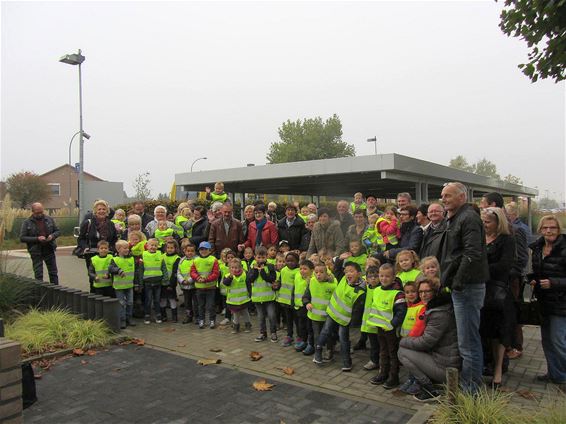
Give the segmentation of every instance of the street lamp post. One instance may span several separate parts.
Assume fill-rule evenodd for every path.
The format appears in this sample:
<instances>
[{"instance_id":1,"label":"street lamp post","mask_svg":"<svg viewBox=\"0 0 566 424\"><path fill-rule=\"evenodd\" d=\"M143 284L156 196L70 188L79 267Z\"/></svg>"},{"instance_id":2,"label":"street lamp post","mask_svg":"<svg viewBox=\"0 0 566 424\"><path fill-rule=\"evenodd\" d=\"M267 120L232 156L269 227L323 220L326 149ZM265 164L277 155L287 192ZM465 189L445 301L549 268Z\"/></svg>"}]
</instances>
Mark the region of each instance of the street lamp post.
<instances>
[{"instance_id":1,"label":"street lamp post","mask_svg":"<svg viewBox=\"0 0 566 424\"><path fill-rule=\"evenodd\" d=\"M374 144L375 151L375 155L377 155L377 138L376 136L372 138L368 138L367 141L368 142L373 142Z\"/></svg>"},{"instance_id":2,"label":"street lamp post","mask_svg":"<svg viewBox=\"0 0 566 424\"><path fill-rule=\"evenodd\" d=\"M200 157L202 158L198 158L192 162L190 169L190 172L193 172L193 167L196 162L200 160L205 160L208 158L206 157Z\"/></svg>"},{"instance_id":3,"label":"street lamp post","mask_svg":"<svg viewBox=\"0 0 566 424\"><path fill-rule=\"evenodd\" d=\"M72 172L70 168L69 169L69 207L71 211L72 210L72 206L71 208L72 202ZM68 159L68 163L70 167L72 167L71 156L71 150L74 139L80 132L81 131L77 131L72 137L69 144ZM83 131L83 135L87 140L90 139L90 135Z\"/></svg>"},{"instance_id":4,"label":"street lamp post","mask_svg":"<svg viewBox=\"0 0 566 424\"><path fill-rule=\"evenodd\" d=\"M86 57L81 54L81 50L79 48L78 53L64 55L59 60L60 62L72 65L78 65L79 75L79 116L80 120L79 125L79 154L79 167L80 165L79 174L79 226L85 214L84 195L84 137L83 124L82 101L82 80L81 65L84 61Z\"/></svg>"}]
</instances>

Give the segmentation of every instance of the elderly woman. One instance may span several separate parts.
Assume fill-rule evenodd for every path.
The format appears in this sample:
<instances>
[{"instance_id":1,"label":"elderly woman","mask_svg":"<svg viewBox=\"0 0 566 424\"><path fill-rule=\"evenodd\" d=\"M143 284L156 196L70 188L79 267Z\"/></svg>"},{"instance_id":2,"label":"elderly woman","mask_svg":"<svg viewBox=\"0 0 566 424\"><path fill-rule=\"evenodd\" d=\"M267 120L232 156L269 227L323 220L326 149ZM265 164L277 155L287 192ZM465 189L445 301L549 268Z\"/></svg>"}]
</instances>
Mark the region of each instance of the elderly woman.
<instances>
[{"instance_id":1,"label":"elderly woman","mask_svg":"<svg viewBox=\"0 0 566 424\"><path fill-rule=\"evenodd\" d=\"M77 244L83 250L87 272L91 264L91 258L97 254L97 246L99 241L104 240L108 242L110 250L114 251L114 246L118 238L115 226L109 217L110 209L107 202L103 200L96 200L93 205L93 209L92 218L85 218L81 224ZM94 293L93 279L89 274L90 292Z\"/></svg>"},{"instance_id":2,"label":"elderly woman","mask_svg":"<svg viewBox=\"0 0 566 424\"><path fill-rule=\"evenodd\" d=\"M142 231L142 219L139 215L135 214L132 214L128 216L126 220L127 226L126 230L122 233L121 237L122 239L127 241L129 233L133 232L134 231Z\"/></svg>"},{"instance_id":3,"label":"elderly woman","mask_svg":"<svg viewBox=\"0 0 566 424\"><path fill-rule=\"evenodd\" d=\"M492 354L491 368L493 369L492 387L497 390L501 384L503 364L505 349L511 347L516 319L516 311L513 298L509 289L510 274L515 262L515 239L510 234L506 217L501 208L490 207L483 210L481 214L485 232L486 247L490 278L486 284L486 292L485 305L481 312L480 333L486 345L484 350Z\"/></svg>"},{"instance_id":4,"label":"elderly woman","mask_svg":"<svg viewBox=\"0 0 566 424\"><path fill-rule=\"evenodd\" d=\"M420 392L414 396L416 400L424 402L437 399L440 395L432 383L444 383L446 368L451 367L459 368L461 363L458 347L457 332L452 303L451 294L440 291L440 283L437 278L422 279L418 284L418 291L420 299L427 306L424 315L424 330L420 335L413 337L405 337L401 339L398 354L399 359L410 375L414 376L417 383L420 387Z\"/></svg>"},{"instance_id":5,"label":"elderly woman","mask_svg":"<svg viewBox=\"0 0 566 424\"><path fill-rule=\"evenodd\" d=\"M158 221L167 221L167 228L172 228L181 238L183 235L183 228L179 227L172 222L167 220L167 210L165 206L160 205L155 207L154 212L154 219L146 225L145 230L146 235L150 238L154 237L156 231L158 227Z\"/></svg>"},{"instance_id":6,"label":"elderly woman","mask_svg":"<svg viewBox=\"0 0 566 424\"><path fill-rule=\"evenodd\" d=\"M331 256L331 257L339 255L345 251L345 245L343 235L340 226L340 222L335 220L331 220L329 210L325 208L318 209L318 221L313 228L307 255L309 257L316 252L320 256Z\"/></svg>"},{"instance_id":7,"label":"elderly woman","mask_svg":"<svg viewBox=\"0 0 566 424\"><path fill-rule=\"evenodd\" d=\"M271 221L267 219L266 208L264 204L258 204L254 209L254 215L255 219L248 227L247 237L244 243L246 247L250 247L254 250L256 246L278 245L279 237L276 225Z\"/></svg>"},{"instance_id":8,"label":"elderly woman","mask_svg":"<svg viewBox=\"0 0 566 424\"><path fill-rule=\"evenodd\" d=\"M566 391L566 239L562 232L561 224L555 216L548 215L541 218L538 227L538 233L542 236L530 246L532 253L532 263L533 273L529 276L536 296L539 302L542 315L541 331L542 345L547 363L547 374L537 377L539 381L551 382L558 385L562 391Z\"/></svg>"},{"instance_id":9,"label":"elderly woman","mask_svg":"<svg viewBox=\"0 0 566 424\"><path fill-rule=\"evenodd\" d=\"M242 226L244 239L248 238L247 237L248 230L249 226L254 220L254 205L247 205L244 210L244 218L242 221Z\"/></svg>"}]
</instances>

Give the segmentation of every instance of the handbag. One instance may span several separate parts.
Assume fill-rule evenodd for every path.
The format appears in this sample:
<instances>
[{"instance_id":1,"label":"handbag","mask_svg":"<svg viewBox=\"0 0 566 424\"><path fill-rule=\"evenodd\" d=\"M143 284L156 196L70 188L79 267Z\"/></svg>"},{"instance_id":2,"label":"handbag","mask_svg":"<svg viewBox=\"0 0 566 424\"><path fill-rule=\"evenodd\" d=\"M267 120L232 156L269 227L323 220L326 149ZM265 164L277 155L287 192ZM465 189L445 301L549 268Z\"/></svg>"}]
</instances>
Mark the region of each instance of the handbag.
<instances>
[{"instance_id":1,"label":"handbag","mask_svg":"<svg viewBox=\"0 0 566 424\"><path fill-rule=\"evenodd\" d=\"M501 281L495 280L489 280L486 284L486 292L484 300L484 308L488 309L499 310L503 310L506 303L509 301L511 294L508 284Z\"/></svg>"},{"instance_id":2,"label":"handbag","mask_svg":"<svg viewBox=\"0 0 566 424\"><path fill-rule=\"evenodd\" d=\"M518 303L519 309L519 324L524 325L535 325L540 326L542 321L540 310L540 305L533 292L529 301L522 301Z\"/></svg>"},{"instance_id":3,"label":"handbag","mask_svg":"<svg viewBox=\"0 0 566 424\"><path fill-rule=\"evenodd\" d=\"M85 247L82 246L80 237L78 238L77 239L77 246L73 249L72 254L73 256L77 256L78 258L83 259L85 258ZM87 237L90 231L91 223L92 223L91 219L88 219L88 224L86 233Z\"/></svg>"}]
</instances>

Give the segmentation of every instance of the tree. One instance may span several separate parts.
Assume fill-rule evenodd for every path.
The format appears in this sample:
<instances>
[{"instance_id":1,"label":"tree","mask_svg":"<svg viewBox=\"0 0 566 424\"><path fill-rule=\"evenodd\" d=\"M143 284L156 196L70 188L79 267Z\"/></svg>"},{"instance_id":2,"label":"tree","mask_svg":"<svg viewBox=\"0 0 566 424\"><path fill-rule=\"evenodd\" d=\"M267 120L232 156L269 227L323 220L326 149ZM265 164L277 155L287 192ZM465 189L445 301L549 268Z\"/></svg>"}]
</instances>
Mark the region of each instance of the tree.
<instances>
[{"instance_id":1,"label":"tree","mask_svg":"<svg viewBox=\"0 0 566 424\"><path fill-rule=\"evenodd\" d=\"M324 159L355 156L355 149L353 145L342 141L342 125L338 116L335 114L324 122L320 117L305 119L301 121L300 119L295 122L288 120L277 130L281 141L270 144L270 150L266 158L271 164L298 161Z\"/></svg>"},{"instance_id":2,"label":"tree","mask_svg":"<svg viewBox=\"0 0 566 424\"><path fill-rule=\"evenodd\" d=\"M484 158L472 164L469 164L466 158L459 154L458 156L450 160L449 166L457 169L500 180L501 178L497 171L496 165L492 162ZM511 174L506 175L502 181L504 181L515 184L522 185L523 181L518 177Z\"/></svg>"},{"instance_id":3,"label":"tree","mask_svg":"<svg viewBox=\"0 0 566 424\"><path fill-rule=\"evenodd\" d=\"M461 155L458 155L458 156L450 160L449 167L450 167L462 170L468 172L475 172L475 170L474 166L469 164L466 158Z\"/></svg>"},{"instance_id":4,"label":"tree","mask_svg":"<svg viewBox=\"0 0 566 424\"><path fill-rule=\"evenodd\" d=\"M492 178L499 180L501 179L499 174L497 172L497 168L495 164L485 158L483 158L474 164L474 173L487 177Z\"/></svg>"},{"instance_id":5,"label":"tree","mask_svg":"<svg viewBox=\"0 0 566 424\"><path fill-rule=\"evenodd\" d=\"M509 174L503 178L503 181L505 181L513 184L522 185L523 183L522 179L511 174Z\"/></svg>"},{"instance_id":6,"label":"tree","mask_svg":"<svg viewBox=\"0 0 566 424\"><path fill-rule=\"evenodd\" d=\"M559 203L554 199L546 197L545 198L541 198L537 203L538 208L541 209L555 209L560 207Z\"/></svg>"},{"instance_id":7,"label":"tree","mask_svg":"<svg viewBox=\"0 0 566 424\"><path fill-rule=\"evenodd\" d=\"M135 193L135 198L138 200L144 201L151 198L151 191L149 185L151 181L149 177L150 177L150 172L146 172L138 175L135 179L132 185L134 189Z\"/></svg>"},{"instance_id":8,"label":"tree","mask_svg":"<svg viewBox=\"0 0 566 424\"><path fill-rule=\"evenodd\" d=\"M566 61L566 4L565 0L555 1L505 0L503 10L500 16L501 20L499 26L506 35L524 39L530 49L528 55L529 62L517 66L535 83L538 79L554 78L556 83L566 79L565 65Z\"/></svg>"},{"instance_id":9,"label":"tree","mask_svg":"<svg viewBox=\"0 0 566 424\"><path fill-rule=\"evenodd\" d=\"M7 193L9 193L14 202L18 203L20 208L24 208L35 202L42 202L49 199L50 195L50 189L46 182L38 175L30 171L24 171L12 174L6 179L6 187Z\"/></svg>"}]
</instances>

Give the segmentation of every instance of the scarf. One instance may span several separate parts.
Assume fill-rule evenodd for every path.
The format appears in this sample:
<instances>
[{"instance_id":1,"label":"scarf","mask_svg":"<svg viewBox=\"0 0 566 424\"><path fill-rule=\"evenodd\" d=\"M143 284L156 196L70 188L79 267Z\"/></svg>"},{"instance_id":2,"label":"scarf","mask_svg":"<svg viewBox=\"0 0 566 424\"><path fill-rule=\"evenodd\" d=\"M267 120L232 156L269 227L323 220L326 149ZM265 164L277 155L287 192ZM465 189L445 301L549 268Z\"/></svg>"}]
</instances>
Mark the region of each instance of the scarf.
<instances>
[{"instance_id":1,"label":"scarf","mask_svg":"<svg viewBox=\"0 0 566 424\"><path fill-rule=\"evenodd\" d=\"M255 221L257 230L256 236L255 245L258 246L262 244L262 233L263 229L267 222L267 218L264 217L261 221Z\"/></svg>"}]
</instances>

